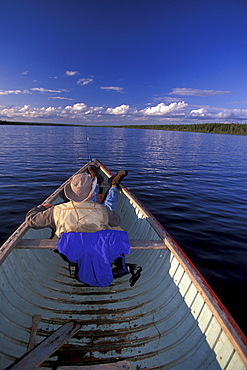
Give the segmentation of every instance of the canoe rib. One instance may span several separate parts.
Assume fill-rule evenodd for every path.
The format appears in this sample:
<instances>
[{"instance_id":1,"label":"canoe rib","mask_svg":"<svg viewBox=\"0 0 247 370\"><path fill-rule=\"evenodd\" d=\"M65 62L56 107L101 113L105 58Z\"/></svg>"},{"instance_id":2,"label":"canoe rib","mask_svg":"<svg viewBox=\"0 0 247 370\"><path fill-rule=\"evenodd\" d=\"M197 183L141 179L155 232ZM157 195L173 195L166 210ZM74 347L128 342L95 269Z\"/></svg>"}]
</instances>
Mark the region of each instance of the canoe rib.
<instances>
[{"instance_id":1,"label":"canoe rib","mask_svg":"<svg viewBox=\"0 0 247 370\"><path fill-rule=\"evenodd\" d=\"M28 347L28 351L30 351L34 348L35 344L36 334L37 334L38 326L41 320L41 315L33 315L32 320L32 326L30 336Z\"/></svg>"},{"instance_id":2,"label":"canoe rib","mask_svg":"<svg viewBox=\"0 0 247 370\"><path fill-rule=\"evenodd\" d=\"M18 249L23 249L21 248L30 249L56 249L58 240L46 239L24 239L20 241L20 243L15 247ZM131 249L135 250L144 249L167 249L167 248L163 241L145 240L132 240L130 241Z\"/></svg>"}]
</instances>

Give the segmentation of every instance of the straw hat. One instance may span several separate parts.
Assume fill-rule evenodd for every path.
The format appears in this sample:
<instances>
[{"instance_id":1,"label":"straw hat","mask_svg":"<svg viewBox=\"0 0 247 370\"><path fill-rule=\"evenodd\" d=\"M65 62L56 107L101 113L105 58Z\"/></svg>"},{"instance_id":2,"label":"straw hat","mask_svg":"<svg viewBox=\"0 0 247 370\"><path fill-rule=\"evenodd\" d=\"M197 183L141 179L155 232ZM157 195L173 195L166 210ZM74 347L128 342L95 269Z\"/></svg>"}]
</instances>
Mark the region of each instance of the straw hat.
<instances>
[{"instance_id":1,"label":"straw hat","mask_svg":"<svg viewBox=\"0 0 247 370\"><path fill-rule=\"evenodd\" d=\"M93 193L95 189L97 182L97 178L92 178L90 174L84 173L79 173L81 174L74 175L69 183L65 186L64 191L67 198L73 201L77 202L81 202L87 200Z\"/></svg>"}]
</instances>

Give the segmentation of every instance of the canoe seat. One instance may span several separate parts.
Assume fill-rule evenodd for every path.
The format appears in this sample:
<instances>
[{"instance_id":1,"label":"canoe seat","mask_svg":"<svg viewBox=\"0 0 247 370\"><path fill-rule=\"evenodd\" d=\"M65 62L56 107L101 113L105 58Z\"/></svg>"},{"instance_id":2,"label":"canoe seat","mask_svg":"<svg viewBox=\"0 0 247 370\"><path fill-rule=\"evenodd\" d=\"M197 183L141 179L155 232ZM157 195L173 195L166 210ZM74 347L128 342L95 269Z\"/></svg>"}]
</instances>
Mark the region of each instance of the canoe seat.
<instances>
[{"instance_id":1,"label":"canoe seat","mask_svg":"<svg viewBox=\"0 0 247 370\"><path fill-rule=\"evenodd\" d=\"M18 249L23 249L21 248L28 249L57 249L57 244L58 240L56 239L22 239L18 245L15 247ZM160 240L130 240L131 250L136 250L163 249L167 249L166 245L165 245L164 241Z\"/></svg>"},{"instance_id":2,"label":"canoe seat","mask_svg":"<svg viewBox=\"0 0 247 370\"><path fill-rule=\"evenodd\" d=\"M56 251L57 251L57 247L58 239L22 239L18 245L15 247L18 249L50 249ZM160 240L130 240L131 250L152 250L157 249L155 250L167 249L166 245L165 245L164 241ZM77 264L69 261L66 259L69 265L69 273L71 278L75 278L77 273Z\"/></svg>"}]
</instances>

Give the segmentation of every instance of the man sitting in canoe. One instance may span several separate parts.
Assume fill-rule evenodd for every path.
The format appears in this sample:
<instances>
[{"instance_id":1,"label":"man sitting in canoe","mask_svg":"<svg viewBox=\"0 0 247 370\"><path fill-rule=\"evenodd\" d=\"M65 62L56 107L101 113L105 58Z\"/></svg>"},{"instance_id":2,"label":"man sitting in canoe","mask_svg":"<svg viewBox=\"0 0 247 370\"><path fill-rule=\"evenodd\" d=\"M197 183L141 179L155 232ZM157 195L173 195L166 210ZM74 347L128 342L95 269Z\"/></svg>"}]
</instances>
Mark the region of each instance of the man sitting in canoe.
<instances>
[{"instance_id":1,"label":"man sitting in canoe","mask_svg":"<svg viewBox=\"0 0 247 370\"><path fill-rule=\"evenodd\" d=\"M97 203L97 183L103 182L103 177L98 174L97 167L91 165L87 168L89 173L81 173L73 176L70 182L65 186L64 191L66 198L70 201L53 206L50 204L41 205L32 209L27 213L26 220L28 226L37 229L47 227L51 228L59 239L58 244L58 251L67 257L69 261L78 263L78 272L77 277L83 282L93 286L107 286L111 284L113 279L131 273L130 284L132 287L140 276L141 268L133 264L126 264L124 255L130 253L130 246L127 233L120 228L120 217L115 211L117 206L118 188L121 181L128 173L128 171L119 171L118 174L110 179L110 186L103 204ZM116 266L112 268L112 263Z\"/></svg>"}]
</instances>

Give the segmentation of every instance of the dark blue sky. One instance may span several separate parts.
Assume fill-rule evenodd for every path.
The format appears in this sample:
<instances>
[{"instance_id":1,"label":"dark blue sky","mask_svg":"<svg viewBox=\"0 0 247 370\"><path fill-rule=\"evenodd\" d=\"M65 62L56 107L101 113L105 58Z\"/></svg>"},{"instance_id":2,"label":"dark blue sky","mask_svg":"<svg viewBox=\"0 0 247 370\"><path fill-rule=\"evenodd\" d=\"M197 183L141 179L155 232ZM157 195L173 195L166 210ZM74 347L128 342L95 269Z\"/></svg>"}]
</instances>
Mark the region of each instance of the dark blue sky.
<instances>
[{"instance_id":1,"label":"dark blue sky","mask_svg":"<svg viewBox=\"0 0 247 370\"><path fill-rule=\"evenodd\" d=\"M102 124L184 123L203 122L247 122L247 0L241 0L90 0L0 0L0 119L27 121Z\"/></svg>"}]
</instances>

